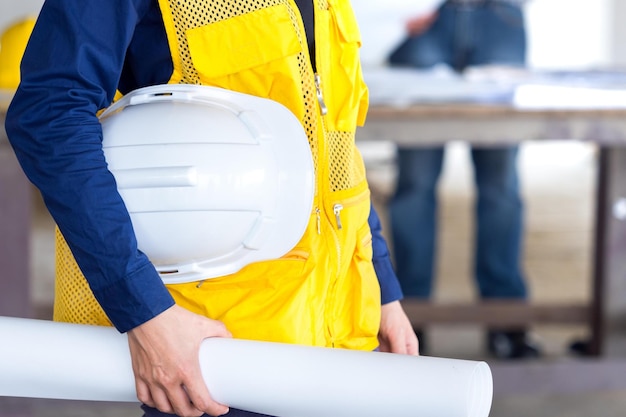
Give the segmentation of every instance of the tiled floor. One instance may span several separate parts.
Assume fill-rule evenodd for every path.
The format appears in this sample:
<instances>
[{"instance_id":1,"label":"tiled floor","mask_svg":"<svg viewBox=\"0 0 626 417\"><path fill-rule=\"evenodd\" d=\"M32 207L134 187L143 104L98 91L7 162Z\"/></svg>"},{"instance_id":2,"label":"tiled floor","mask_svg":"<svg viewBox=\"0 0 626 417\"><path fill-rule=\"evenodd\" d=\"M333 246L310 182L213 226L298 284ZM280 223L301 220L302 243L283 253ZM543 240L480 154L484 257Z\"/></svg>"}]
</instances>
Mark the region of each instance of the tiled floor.
<instances>
[{"instance_id":1,"label":"tiled floor","mask_svg":"<svg viewBox=\"0 0 626 417\"><path fill-rule=\"evenodd\" d=\"M526 207L526 223L525 268L534 301L580 301L589 298L590 245L595 152L592 147L580 144L547 143L522 146L520 164ZM441 185L442 219L440 233L439 271L436 300L440 302L471 300L474 296L473 284L469 272L471 253L471 172L465 144L453 144L449 150ZM587 393L495 396L491 417L621 417L626 415L626 391L599 391ZM0 398L0 417L132 417L142 415L136 405ZM34 220L33 259L33 301L40 305L51 303L53 288L53 225L40 205ZM433 355L469 359L485 359L481 329L473 326L438 326L430 329L430 344ZM384 219L384 202L390 196L394 173L390 160L394 149L384 144L362 149L370 169L370 178L376 203ZM579 326L543 326L532 329L546 349L546 357L538 362L568 360L567 345L572 339L585 336L586 329ZM617 336L608 344L611 357L626 357L626 340Z\"/></svg>"}]
</instances>

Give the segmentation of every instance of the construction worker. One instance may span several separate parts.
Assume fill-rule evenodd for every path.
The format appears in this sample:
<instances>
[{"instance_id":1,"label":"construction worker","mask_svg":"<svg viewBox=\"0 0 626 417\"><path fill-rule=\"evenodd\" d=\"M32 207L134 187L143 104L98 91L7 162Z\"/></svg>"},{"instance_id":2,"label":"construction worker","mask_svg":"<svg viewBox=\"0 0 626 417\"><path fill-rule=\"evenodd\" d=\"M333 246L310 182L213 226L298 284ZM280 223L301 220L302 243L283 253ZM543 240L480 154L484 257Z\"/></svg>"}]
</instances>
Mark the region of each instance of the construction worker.
<instances>
[{"instance_id":1,"label":"construction worker","mask_svg":"<svg viewBox=\"0 0 626 417\"><path fill-rule=\"evenodd\" d=\"M69 2L60 0L45 1L22 62L22 80L7 114L7 133L26 174L39 189L58 226L56 320L113 325L128 336L139 399L147 417L173 413L179 416L223 415L229 408L212 400L202 379L197 359L200 342L207 337L232 337L330 347L417 354L417 339L399 302L401 294L380 229L380 224L371 204L363 163L354 143L355 128L365 120L368 102L359 64L359 31L348 0L122 0ZM226 276L192 282L165 285L152 263L138 247L130 216L103 155L101 125L96 115L113 102L117 92L125 94L142 87L167 83L207 85L270 99L287 107L301 122L309 141L315 169L315 195L306 231L292 252L279 259L254 263ZM252 415L231 408L229 415Z\"/></svg>"}]
</instances>

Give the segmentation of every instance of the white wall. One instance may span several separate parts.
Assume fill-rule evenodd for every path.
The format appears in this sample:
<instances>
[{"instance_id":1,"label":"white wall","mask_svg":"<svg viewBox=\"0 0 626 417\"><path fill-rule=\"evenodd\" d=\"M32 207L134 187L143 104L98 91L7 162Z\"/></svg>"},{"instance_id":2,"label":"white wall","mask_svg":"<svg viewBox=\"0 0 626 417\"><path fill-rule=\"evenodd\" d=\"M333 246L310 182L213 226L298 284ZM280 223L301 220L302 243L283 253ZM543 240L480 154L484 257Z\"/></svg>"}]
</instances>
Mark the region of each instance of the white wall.
<instances>
[{"instance_id":1,"label":"white wall","mask_svg":"<svg viewBox=\"0 0 626 417\"><path fill-rule=\"evenodd\" d=\"M614 2L624 3L624 0L530 0L526 7L526 12L529 35L529 48L528 59L530 67L541 68L581 68L595 68L608 66L612 63L611 36Z\"/></svg>"},{"instance_id":2,"label":"white wall","mask_svg":"<svg viewBox=\"0 0 626 417\"><path fill-rule=\"evenodd\" d=\"M529 65L536 68L579 68L602 67L614 64L626 66L626 0L530 0L526 8L529 30ZM25 15L38 13L44 0L0 0L0 28L4 28L13 21ZM363 38L380 38L383 33L372 25L362 25ZM405 0L419 8L421 3L428 3L434 0ZM352 0L357 9L362 9L367 0ZM402 0L390 0L386 5L398 3ZM372 12L380 20L380 10ZM371 36L372 31L377 32Z\"/></svg>"},{"instance_id":3,"label":"white wall","mask_svg":"<svg viewBox=\"0 0 626 417\"><path fill-rule=\"evenodd\" d=\"M624 69L626 69L626 26L624 23L626 20L626 0L612 0L613 4L611 18L611 29L610 50L613 64L617 67Z\"/></svg>"},{"instance_id":4,"label":"white wall","mask_svg":"<svg viewBox=\"0 0 626 417\"><path fill-rule=\"evenodd\" d=\"M44 2L43 0L0 0L0 30L1 30L9 25L14 21L24 16L32 15L36 15L39 11Z\"/></svg>"}]
</instances>

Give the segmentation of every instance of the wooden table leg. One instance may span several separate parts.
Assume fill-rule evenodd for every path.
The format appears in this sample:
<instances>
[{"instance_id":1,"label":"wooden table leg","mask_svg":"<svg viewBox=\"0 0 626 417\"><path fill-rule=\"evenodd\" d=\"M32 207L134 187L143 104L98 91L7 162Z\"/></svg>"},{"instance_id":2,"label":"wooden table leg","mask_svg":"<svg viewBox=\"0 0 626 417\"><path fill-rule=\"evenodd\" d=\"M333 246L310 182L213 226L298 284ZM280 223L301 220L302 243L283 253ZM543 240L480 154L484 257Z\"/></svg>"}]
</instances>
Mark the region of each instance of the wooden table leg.
<instances>
[{"instance_id":1,"label":"wooden table leg","mask_svg":"<svg viewBox=\"0 0 626 417\"><path fill-rule=\"evenodd\" d=\"M589 340L576 342L574 350L581 354L589 356L601 356L606 353L607 327L609 322L618 321L623 323L626 312L626 183L626 147L608 145L599 148L597 168L597 182L595 216L595 226L592 280L592 293L589 326L591 327Z\"/></svg>"},{"instance_id":2,"label":"wooden table leg","mask_svg":"<svg viewBox=\"0 0 626 417\"><path fill-rule=\"evenodd\" d=\"M592 279L592 284L590 328L590 339L585 353L590 356L601 356L604 350L605 328L605 317L604 313L605 305L605 287L607 244L607 234L610 214L609 199L610 149L600 146L597 164L596 196L595 217L594 244Z\"/></svg>"}]
</instances>

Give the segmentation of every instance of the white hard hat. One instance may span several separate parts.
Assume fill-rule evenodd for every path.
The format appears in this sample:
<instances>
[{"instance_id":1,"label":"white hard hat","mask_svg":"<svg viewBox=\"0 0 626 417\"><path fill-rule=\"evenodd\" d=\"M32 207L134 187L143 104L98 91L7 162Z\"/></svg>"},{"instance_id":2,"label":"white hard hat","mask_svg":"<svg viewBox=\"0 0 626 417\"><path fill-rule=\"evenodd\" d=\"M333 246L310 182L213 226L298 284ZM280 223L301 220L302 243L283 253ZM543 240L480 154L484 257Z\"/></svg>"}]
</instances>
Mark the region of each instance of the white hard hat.
<instances>
[{"instance_id":1,"label":"white hard hat","mask_svg":"<svg viewBox=\"0 0 626 417\"><path fill-rule=\"evenodd\" d=\"M139 247L150 259L166 283L181 283L216 277L235 272L251 262L279 258L293 248L303 235L311 215L315 184L313 163L307 137L301 124L287 108L274 101L213 87L190 85L161 85L140 89L128 94L101 114L104 154L131 217Z\"/></svg>"}]
</instances>

